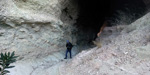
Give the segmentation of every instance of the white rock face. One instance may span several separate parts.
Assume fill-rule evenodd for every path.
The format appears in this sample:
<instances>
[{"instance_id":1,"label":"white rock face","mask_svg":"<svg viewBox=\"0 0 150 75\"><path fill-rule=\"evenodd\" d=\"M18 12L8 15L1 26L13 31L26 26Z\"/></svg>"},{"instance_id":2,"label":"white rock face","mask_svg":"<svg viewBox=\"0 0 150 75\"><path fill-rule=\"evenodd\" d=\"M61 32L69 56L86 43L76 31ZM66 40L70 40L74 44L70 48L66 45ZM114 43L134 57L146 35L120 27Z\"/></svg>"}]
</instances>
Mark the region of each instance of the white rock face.
<instances>
[{"instance_id":1,"label":"white rock face","mask_svg":"<svg viewBox=\"0 0 150 75\"><path fill-rule=\"evenodd\" d=\"M56 51L65 50L65 43L67 39L68 39L75 44L76 43L76 39L72 40L72 36L73 38L75 34L71 34L77 29L72 25L76 22L75 20L77 17L78 10L77 5L73 0L1 0L0 3L0 35L1 33L0 40L0 48L1 52L5 51L16 51L18 55L20 55L24 57L24 55L29 54L30 56L30 53L34 55L35 52L40 52L35 54L36 57L39 54L43 55L46 53L50 53Z\"/></svg>"},{"instance_id":2,"label":"white rock face","mask_svg":"<svg viewBox=\"0 0 150 75\"><path fill-rule=\"evenodd\" d=\"M150 44L150 13L128 26L124 26L123 28L118 26L110 28L105 29L104 32L100 38L100 42L102 43L102 48L92 48L88 50L83 51L73 58L74 59L63 60L65 53L65 42L68 38L74 45L76 42L75 34L71 34L78 30L73 26L77 17L78 9L74 1L75 0L0 0L0 52L15 51L18 56L17 62L12 64L16 66L10 70L9 75L150 75L150 64L149 60L150 50L149 52ZM73 49L74 56L75 54L76 46ZM112 33L109 32L110 29Z\"/></svg>"},{"instance_id":3,"label":"white rock face","mask_svg":"<svg viewBox=\"0 0 150 75\"><path fill-rule=\"evenodd\" d=\"M76 36L75 35L77 34L71 34L75 31L77 31L76 27L72 26L76 21L78 12L78 8L76 2L73 1L75 0L0 0L0 52L8 52L15 51L19 57L17 60L19 61L13 64L17 66L13 69L10 69L11 71L10 75L37 75L37 73L40 75L45 75L48 73L41 70L43 70L52 67L51 75L53 75L54 72L55 74L57 70L54 70L52 66L56 64L61 61L64 57L66 48L65 49L66 40L70 40L74 45L76 42L76 38L71 38ZM75 51L74 50L73 55L77 52Z\"/></svg>"},{"instance_id":4,"label":"white rock face","mask_svg":"<svg viewBox=\"0 0 150 75\"><path fill-rule=\"evenodd\" d=\"M149 75L150 73L150 61L149 63L150 57L149 59L150 51L149 52L150 44L150 21L149 23L150 17L150 13L128 26L122 26L124 27L117 26L110 28L106 28L102 34L100 38L100 40L102 44L102 48L97 48L97 47L82 51L76 56L72 58L74 59L63 60L63 52L58 52L50 54L48 54L44 57L38 57L35 59L28 59L30 60L22 59L18 60L15 64L11 64L17 66L14 68L9 70L12 72L9 75L36 75ZM112 33L110 34L109 30L110 31L111 29Z\"/></svg>"}]
</instances>

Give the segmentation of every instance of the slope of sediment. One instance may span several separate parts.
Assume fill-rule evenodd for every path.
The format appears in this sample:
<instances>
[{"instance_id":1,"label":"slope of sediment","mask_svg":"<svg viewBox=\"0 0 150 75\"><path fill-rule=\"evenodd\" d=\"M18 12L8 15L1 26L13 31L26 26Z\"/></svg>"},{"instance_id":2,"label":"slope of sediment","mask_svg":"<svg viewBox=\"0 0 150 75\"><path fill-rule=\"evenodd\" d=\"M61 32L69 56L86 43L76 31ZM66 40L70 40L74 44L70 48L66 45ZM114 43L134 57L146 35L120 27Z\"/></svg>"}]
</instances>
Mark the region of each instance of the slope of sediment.
<instances>
[{"instance_id":1,"label":"slope of sediment","mask_svg":"<svg viewBox=\"0 0 150 75\"><path fill-rule=\"evenodd\" d=\"M87 51L83 51L76 56L71 60L70 61L65 63L59 68L60 72L59 74L62 75L149 75L150 73L150 49L150 13L148 13L148 14L129 25L121 27L119 26L112 27L112 29L108 28L106 28L101 36L104 36L99 38L102 44L102 47L100 48L95 47ZM109 35L107 34L105 33L109 33Z\"/></svg>"}]
</instances>

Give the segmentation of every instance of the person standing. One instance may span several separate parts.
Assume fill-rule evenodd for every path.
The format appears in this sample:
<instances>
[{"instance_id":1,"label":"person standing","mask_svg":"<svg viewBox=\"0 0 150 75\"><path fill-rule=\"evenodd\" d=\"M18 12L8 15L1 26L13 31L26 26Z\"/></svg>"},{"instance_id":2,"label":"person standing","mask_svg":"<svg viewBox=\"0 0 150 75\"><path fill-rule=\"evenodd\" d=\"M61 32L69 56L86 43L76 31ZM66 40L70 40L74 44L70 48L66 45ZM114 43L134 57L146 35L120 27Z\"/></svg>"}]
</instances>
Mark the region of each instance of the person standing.
<instances>
[{"instance_id":1,"label":"person standing","mask_svg":"<svg viewBox=\"0 0 150 75\"><path fill-rule=\"evenodd\" d=\"M66 47L67 48L65 58L63 59L67 59L67 57L68 51L70 54L70 58L72 58L71 51L71 50L73 46L69 41L70 40L67 40Z\"/></svg>"}]
</instances>

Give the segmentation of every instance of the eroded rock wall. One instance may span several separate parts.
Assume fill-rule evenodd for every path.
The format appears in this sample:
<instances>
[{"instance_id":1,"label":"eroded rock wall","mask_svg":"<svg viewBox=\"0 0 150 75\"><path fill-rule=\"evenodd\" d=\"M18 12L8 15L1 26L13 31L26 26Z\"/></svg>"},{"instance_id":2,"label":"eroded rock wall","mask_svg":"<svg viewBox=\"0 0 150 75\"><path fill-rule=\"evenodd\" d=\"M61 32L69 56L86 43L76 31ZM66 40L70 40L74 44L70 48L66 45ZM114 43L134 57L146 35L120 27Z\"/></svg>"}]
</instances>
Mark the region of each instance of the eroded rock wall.
<instances>
[{"instance_id":1,"label":"eroded rock wall","mask_svg":"<svg viewBox=\"0 0 150 75\"><path fill-rule=\"evenodd\" d=\"M71 34L78 29L72 25L77 21L75 21L77 17L78 9L76 2L73 0L1 0L0 3L0 48L0 52L7 51L16 51L19 55L23 56L27 54L35 55L36 56L41 55L41 56L46 54L44 53L49 53L53 51L65 50L65 43L68 38L71 42L76 43L76 39L74 38L75 34Z\"/></svg>"}]
</instances>

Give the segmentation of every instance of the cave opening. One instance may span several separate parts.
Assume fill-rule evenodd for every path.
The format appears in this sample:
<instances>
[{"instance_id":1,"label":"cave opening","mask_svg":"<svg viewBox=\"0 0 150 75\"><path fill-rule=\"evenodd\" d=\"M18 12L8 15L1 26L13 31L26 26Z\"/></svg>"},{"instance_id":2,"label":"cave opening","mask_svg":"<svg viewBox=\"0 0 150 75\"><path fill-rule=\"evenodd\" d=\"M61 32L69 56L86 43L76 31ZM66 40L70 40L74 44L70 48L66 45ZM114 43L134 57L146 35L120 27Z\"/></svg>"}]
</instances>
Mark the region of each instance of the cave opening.
<instances>
[{"instance_id":1,"label":"cave opening","mask_svg":"<svg viewBox=\"0 0 150 75\"><path fill-rule=\"evenodd\" d=\"M104 21L108 20L109 22L107 26L111 26L115 25L110 22L115 22L115 20L113 20L118 18L116 14L116 13L118 10L124 12L124 13L133 14L134 16L135 17L131 19L130 22L126 23L128 24L132 23L134 21L138 18L144 15L145 12L144 11L146 10L146 6L143 1L144 0L131 0L133 1L129 0L93 0L95 1L88 0L84 1L86 0L77 0L77 1L79 8L79 13L78 18L76 24L77 28L79 29L78 33L78 37L76 38L79 38L77 42L77 44L81 44L81 41L84 42L83 44L85 45L85 43L87 44L92 42L93 39L94 41L97 37L97 33L101 30L100 29L102 26L104 22ZM126 16L128 16L127 14Z\"/></svg>"}]
</instances>

